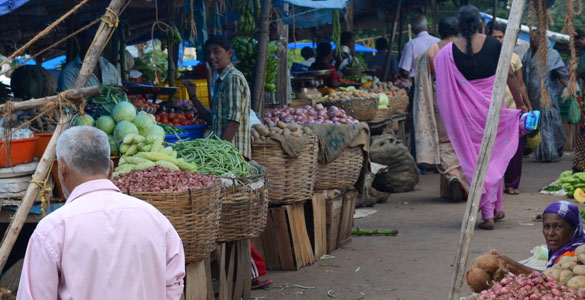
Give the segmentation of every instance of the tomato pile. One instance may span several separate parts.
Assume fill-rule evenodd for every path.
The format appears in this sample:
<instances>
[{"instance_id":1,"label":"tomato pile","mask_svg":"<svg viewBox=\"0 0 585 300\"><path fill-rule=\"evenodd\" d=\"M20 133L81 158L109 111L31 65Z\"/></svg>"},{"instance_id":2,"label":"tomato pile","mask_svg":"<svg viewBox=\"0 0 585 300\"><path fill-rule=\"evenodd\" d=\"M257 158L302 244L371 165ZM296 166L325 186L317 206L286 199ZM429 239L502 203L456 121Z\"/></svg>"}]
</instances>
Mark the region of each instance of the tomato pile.
<instances>
[{"instance_id":1,"label":"tomato pile","mask_svg":"<svg viewBox=\"0 0 585 300\"><path fill-rule=\"evenodd\" d=\"M194 113L190 112L185 113L181 112L177 113L173 112L168 113L163 111L160 111L155 115L156 121L167 125L174 126L181 126L194 125L205 124L205 122L197 117Z\"/></svg>"},{"instance_id":2,"label":"tomato pile","mask_svg":"<svg viewBox=\"0 0 585 300\"><path fill-rule=\"evenodd\" d=\"M128 98L133 105L138 109L145 108L158 108L161 106L159 105L151 102L147 100L141 95L132 95L128 96Z\"/></svg>"}]
</instances>

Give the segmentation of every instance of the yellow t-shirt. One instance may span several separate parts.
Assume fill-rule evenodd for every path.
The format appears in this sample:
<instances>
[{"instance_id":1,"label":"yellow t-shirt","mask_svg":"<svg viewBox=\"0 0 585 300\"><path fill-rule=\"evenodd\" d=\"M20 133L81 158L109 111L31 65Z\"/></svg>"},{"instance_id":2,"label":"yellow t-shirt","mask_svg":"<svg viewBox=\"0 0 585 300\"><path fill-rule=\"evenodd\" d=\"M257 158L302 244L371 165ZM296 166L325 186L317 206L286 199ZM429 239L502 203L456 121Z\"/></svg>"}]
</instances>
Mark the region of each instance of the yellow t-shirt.
<instances>
[{"instance_id":1,"label":"yellow t-shirt","mask_svg":"<svg viewBox=\"0 0 585 300\"><path fill-rule=\"evenodd\" d=\"M522 62L518 54L514 53L512 53L511 62L511 67L514 72L518 71L519 70L523 67ZM506 108L511 109L515 109L517 108L510 90L508 86L506 89L505 96L505 102Z\"/></svg>"}]
</instances>

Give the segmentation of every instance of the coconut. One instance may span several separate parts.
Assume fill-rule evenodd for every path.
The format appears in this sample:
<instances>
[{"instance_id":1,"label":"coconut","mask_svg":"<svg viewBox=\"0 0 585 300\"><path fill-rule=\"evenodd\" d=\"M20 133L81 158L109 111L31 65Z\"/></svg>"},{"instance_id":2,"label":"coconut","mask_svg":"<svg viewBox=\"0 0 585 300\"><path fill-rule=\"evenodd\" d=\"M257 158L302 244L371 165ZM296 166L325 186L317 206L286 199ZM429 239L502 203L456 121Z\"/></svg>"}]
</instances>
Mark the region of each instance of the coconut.
<instances>
[{"instance_id":1,"label":"coconut","mask_svg":"<svg viewBox=\"0 0 585 300\"><path fill-rule=\"evenodd\" d=\"M500 262L498 258L494 255L490 254L487 254L480 256L473 261L472 263L472 267L477 268L479 268L485 270L488 274L492 275L496 273L500 267Z\"/></svg>"},{"instance_id":2,"label":"coconut","mask_svg":"<svg viewBox=\"0 0 585 300\"><path fill-rule=\"evenodd\" d=\"M480 268L474 267L467 271L466 276L467 283L474 293L479 293L484 290L490 289L493 283L489 274L484 270Z\"/></svg>"}]
</instances>

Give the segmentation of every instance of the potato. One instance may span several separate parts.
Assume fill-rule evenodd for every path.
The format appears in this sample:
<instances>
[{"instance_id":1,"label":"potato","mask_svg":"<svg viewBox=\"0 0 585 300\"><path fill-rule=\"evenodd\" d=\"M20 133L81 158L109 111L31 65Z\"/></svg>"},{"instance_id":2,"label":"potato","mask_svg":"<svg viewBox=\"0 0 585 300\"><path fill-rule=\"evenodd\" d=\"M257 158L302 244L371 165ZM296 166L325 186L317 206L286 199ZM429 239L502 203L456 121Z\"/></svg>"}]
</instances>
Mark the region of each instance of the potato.
<instances>
[{"instance_id":1,"label":"potato","mask_svg":"<svg viewBox=\"0 0 585 300\"><path fill-rule=\"evenodd\" d=\"M562 270L560 274L560 276L559 280L562 284L566 285L569 280L574 277L574 275L572 271L568 270Z\"/></svg>"},{"instance_id":2,"label":"potato","mask_svg":"<svg viewBox=\"0 0 585 300\"><path fill-rule=\"evenodd\" d=\"M270 134L269 129L265 126L261 124L257 124L253 126L253 129L255 129L259 135L266 136L268 136Z\"/></svg>"},{"instance_id":3,"label":"potato","mask_svg":"<svg viewBox=\"0 0 585 300\"><path fill-rule=\"evenodd\" d=\"M577 289L581 288L585 288L585 276L575 276L568 281L566 285L570 288L577 288Z\"/></svg>"},{"instance_id":4,"label":"potato","mask_svg":"<svg viewBox=\"0 0 585 300\"><path fill-rule=\"evenodd\" d=\"M572 256L564 256L560 258L558 263L556 264L562 265L567 262L574 261L576 262L576 257Z\"/></svg>"},{"instance_id":5,"label":"potato","mask_svg":"<svg viewBox=\"0 0 585 300\"><path fill-rule=\"evenodd\" d=\"M250 132L251 132L251 135L253 139L259 139L260 137L260 136L256 129L252 128Z\"/></svg>"},{"instance_id":6,"label":"potato","mask_svg":"<svg viewBox=\"0 0 585 300\"><path fill-rule=\"evenodd\" d=\"M284 128L283 131L283 135L288 136L290 136L292 132L287 128Z\"/></svg>"},{"instance_id":7,"label":"potato","mask_svg":"<svg viewBox=\"0 0 585 300\"><path fill-rule=\"evenodd\" d=\"M313 135L313 131L308 127L303 127L303 130L304 134L311 136Z\"/></svg>"},{"instance_id":8,"label":"potato","mask_svg":"<svg viewBox=\"0 0 585 300\"><path fill-rule=\"evenodd\" d=\"M575 250L575 256L579 256L581 254L585 254L585 245L584 245L577 247Z\"/></svg>"},{"instance_id":9,"label":"potato","mask_svg":"<svg viewBox=\"0 0 585 300\"><path fill-rule=\"evenodd\" d=\"M300 126L298 124L294 123L290 123L289 125L288 123L288 129L294 132L295 131L300 130Z\"/></svg>"},{"instance_id":10,"label":"potato","mask_svg":"<svg viewBox=\"0 0 585 300\"><path fill-rule=\"evenodd\" d=\"M560 279L561 270L558 268L551 268L553 269L552 274L553 279L555 279L555 281L559 281Z\"/></svg>"},{"instance_id":11,"label":"potato","mask_svg":"<svg viewBox=\"0 0 585 300\"><path fill-rule=\"evenodd\" d=\"M585 254L580 254L579 253L578 258L579 263L584 264L585 264Z\"/></svg>"},{"instance_id":12,"label":"potato","mask_svg":"<svg viewBox=\"0 0 585 300\"><path fill-rule=\"evenodd\" d=\"M277 125L280 129L284 129L287 128L287 124L281 121L279 121L278 123L277 121Z\"/></svg>"},{"instance_id":13,"label":"potato","mask_svg":"<svg viewBox=\"0 0 585 300\"><path fill-rule=\"evenodd\" d=\"M572 270L577 264L577 262L575 261L568 261L560 265L561 270Z\"/></svg>"},{"instance_id":14,"label":"potato","mask_svg":"<svg viewBox=\"0 0 585 300\"><path fill-rule=\"evenodd\" d=\"M577 266L573 267L572 272L573 272L575 276L585 275L585 265L575 265Z\"/></svg>"},{"instance_id":15,"label":"potato","mask_svg":"<svg viewBox=\"0 0 585 300\"><path fill-rule=\"evenodd\" d=\"M553 274L554 269L553 268L549 268L543 271L543 273L544 275L548 277L548 276L552 276Z\"/></svg>"}]
</instances>

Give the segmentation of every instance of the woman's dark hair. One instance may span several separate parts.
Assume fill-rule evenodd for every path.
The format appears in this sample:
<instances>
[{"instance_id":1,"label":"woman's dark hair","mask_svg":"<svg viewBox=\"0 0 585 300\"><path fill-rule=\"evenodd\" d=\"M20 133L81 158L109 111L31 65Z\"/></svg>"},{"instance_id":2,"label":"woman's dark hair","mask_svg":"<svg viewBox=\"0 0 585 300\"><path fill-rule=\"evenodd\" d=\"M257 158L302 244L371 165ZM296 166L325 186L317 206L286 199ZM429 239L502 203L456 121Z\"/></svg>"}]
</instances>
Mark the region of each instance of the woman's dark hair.
<instances>
[{"instance_id":1,"label":"woman's dark hair","mask_svg":"<svg viewBox=\"0 0 585 300\"><path fill-rule=\"evenodd\" d=\"M490 35L492 35L494 31L499 31L505 34L506 28L507 28L506 24L496 22L495 24L488 24L488 28L490 28Z\"/></svg>"},{"instance_id":2,"label":"woman's dark hair","mask_svg":"<svg viewBox=\"0 0 585 300\"><path fill-rule=\"evenodd\" d=\"M315 52L311 47L307 46L306 46L301 49L301 56L306 60L310 58L315 56Z\"/></svg>"},{"instance_id":3,"label":"woman's dark hair","mask_svg":"<svg viewBox=\"0 0 585 300\"><path fill-rule=\"evenodd\" d=\"M211 35L206 41L204 45L204 49L211 45L216 45L228 51L232 49L232 45L231 41L227 36L215 35Z\"/></svg>"},{"instance_id":4,"label":"woman's dark hair","mask_svg":"<svg viewBox=\"0 0 585 300\"><path fill-rule=\"evenodd\" d=\"M387 39L383 38L380 38L376 40L375 44L375 48L379 51L389 50L388 49L389 47Z\"/></svg>"},{"instance_id":5,"label":"woman's dark hair","mask_svg":"<svg viewBox=\"0 0 585 300\"><path fill-rule=\"evenodd\" d=\"M445 39L449 37L456 36L459 34L459 29L457 17L453 16L448 16L441 19L438 25L438 32L442 39Z\"/></svg>"},{"instance_id":6,"label":"woman's dark hair","mask_svg":"<svg viewBox=\"0 0 585 300\"><path fill-rule=\"evenodd\" d=\"M321 61L332 53L332 47L330 43L328 42L322 42L317 45L316 56L316 61Z\"/></svg>"},{"instance_id":7,"label":"woman's dark hair","mask_svg":"<svg viewBox=\"0 0 585 300\"><path fill-rule=\"evenodd\" d=\"M352 41L353 37L353 33L346 31L344 32L342 32L340 38L340 43L343 45L348 43Z\"/></svg>"},{"instance_id":8,"label":"woman's dark hair","mask_svg":"<svg viewBox=\"0 0 585 300\"><path fill-rule=\"evenodd\" d=\"M471 5L465 5L459 9L458 17L459 27L462 36L466 41L466 47L465 52L473 61L475 63L473 59L472 39L472 35L476 33L480 27L481 18L479 11L475 6Z\"/></svg>"}]
</instances>

